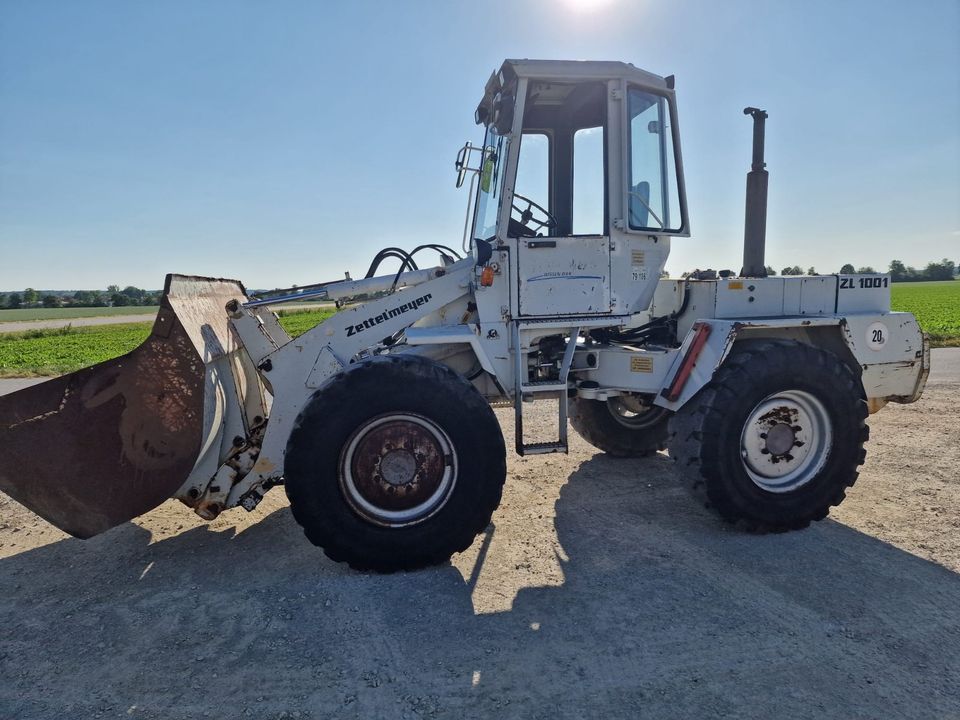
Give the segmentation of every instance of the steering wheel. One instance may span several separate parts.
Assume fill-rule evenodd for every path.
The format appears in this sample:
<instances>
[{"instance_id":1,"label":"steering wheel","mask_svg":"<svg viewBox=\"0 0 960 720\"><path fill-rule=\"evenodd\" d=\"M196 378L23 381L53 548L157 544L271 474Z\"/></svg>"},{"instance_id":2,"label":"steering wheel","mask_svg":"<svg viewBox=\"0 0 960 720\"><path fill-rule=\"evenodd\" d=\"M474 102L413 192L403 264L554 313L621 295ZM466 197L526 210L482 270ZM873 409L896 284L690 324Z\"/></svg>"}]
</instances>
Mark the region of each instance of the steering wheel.
<instances>
[{"instance_id":1,"label":"steering wheel","mask_svg":"<svg viewBox=\"0 0 960 720\"><path fill-rule=\"evenodd\" d=\"M519 223L527 230L535 234L544 228L551 229L558 226L558 222L554 216L547 210L529 198L514 192L511 210L519 214ZM517 201L521 201L527 205L522 208ZM534 210L538 211L540 217L534 216Z\"/></svg>"}]
</instances>

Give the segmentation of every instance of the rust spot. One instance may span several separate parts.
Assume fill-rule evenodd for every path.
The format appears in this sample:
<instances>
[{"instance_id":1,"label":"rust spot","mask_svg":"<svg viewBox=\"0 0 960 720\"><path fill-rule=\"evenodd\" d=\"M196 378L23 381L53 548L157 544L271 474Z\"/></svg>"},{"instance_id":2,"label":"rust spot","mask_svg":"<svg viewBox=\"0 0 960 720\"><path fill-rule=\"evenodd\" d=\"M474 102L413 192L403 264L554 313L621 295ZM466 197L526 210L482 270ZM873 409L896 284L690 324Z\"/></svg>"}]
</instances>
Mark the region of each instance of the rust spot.
<instances>
[{"instance_id":1,"label":"rust spot","mask_svg":"<svg viewBox=\"0 0 960 720\"><path fill-rule=\"evenodd\" d=\"M791 426L795 425L798 417L798 413L796 409L791 408L784 406L780 406L772 409L759 418L759 421L766 423L770 425L781 424Z\"/></svg>"},{"instance_id":2,"label":"rust spot","mask_svg":"<svg viewBox=\"0 0 960 720\"><path fill-rule=\"evenodd\" d=\"M215 502L203 501L196 506L195 511L202 519L210 521L213 520L223 511L224 507L221 502Z\"/></svg>"},{"instance_id":3,"label":"rust spot","mask_svg":"<svg viewBox=\"0 0 960 720\"><path fill-rule=\"evenodd\" d=\"M883 397L872 397L867 399L868 413L873 414L881 410L888 402L889 398Z\"/></svg>"}]
</instances>

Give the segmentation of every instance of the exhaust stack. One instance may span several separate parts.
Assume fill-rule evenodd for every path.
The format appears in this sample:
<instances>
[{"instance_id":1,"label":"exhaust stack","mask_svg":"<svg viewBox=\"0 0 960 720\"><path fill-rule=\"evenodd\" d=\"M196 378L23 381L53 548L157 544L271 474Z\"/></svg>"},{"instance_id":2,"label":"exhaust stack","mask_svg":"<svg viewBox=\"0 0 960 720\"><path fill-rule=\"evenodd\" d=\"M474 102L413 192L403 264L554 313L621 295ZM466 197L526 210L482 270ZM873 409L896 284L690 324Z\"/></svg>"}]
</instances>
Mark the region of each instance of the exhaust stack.
<instances>
[{"instance_id":1,"label":"exhaust stack","mask_svg":"<svg viewBox=\"0 0 960 720\"><path fill-rule=\"evenodd\" d=\"M765 242L768 184L768 173L765 168L764 148L765 121L768 116L765 111L748 106L743 112L753 117L753 150L751 171L747 174L745 209L745 222L743 264L740 275L744 277L766 277L765 258Z\"/></svg>"}]
</instances>

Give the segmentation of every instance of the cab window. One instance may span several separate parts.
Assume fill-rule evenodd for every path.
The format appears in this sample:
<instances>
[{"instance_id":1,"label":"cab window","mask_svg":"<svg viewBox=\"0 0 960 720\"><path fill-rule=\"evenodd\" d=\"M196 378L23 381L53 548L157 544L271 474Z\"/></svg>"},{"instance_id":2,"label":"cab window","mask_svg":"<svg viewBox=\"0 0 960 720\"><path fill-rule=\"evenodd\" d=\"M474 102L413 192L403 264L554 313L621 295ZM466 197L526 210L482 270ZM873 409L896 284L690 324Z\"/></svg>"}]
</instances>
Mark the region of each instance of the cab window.
<instances>
[{"instance_id":1,"label":"cab window","mask_svg":"<svg viewBox=\"0 0 960 720\"><path fill-rule=\"evenodd\" d=\"M658 230L677 231L681 229L682 221L669 110L666 98L631 87L628 94L630 185L627 189L628 197L628 219L630 228L638 230Z\"/></svg>"},{"instance_id":2,"label":"cab window","mask_svg":"<svg viewBox=\"0 0 960 720\"><path fill-rule=\"evenodd\" d=\"M508 232L513 237L540 235L558 237L578 235L601 235L607 232L605 152L607 101L606 82L593 81L560 83L534 80L529 83L525 103L522 140L515 187L514 205ZM539 206L531 207L528 200Z\"/></svg>"},{"instance_id":3,"label":"cab window","mask_svg":"<svg viewBox=\"0 0 960 720\"><path fill-rule=\"evenodd\" d=\"M550 145L548 135L544 133L524 132L521 141L516 181L516 192L544 208L550 209L550 190L549 186L550 168Z\"/></svg>"},{"instance_id":4,"label":"cab window","mask_svg":"<svg viewBox=\"0 0 960 720\"><path fill-rule=\"evenodd\" d=\"M604 159L604 130L602 126L578 129L573 136L573 198L572 235L602 235L604 226L604 194L605 182Z\"/></svg>"}]
</instances>

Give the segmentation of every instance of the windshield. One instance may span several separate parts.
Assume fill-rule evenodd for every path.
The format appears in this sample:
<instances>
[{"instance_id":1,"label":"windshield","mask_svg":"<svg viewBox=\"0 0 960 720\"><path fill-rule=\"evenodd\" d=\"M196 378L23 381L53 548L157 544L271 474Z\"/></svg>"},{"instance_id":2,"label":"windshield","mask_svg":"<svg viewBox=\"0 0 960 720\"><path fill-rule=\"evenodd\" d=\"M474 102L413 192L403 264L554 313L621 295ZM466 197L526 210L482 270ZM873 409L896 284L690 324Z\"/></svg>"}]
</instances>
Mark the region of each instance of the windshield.
<instances>
[{"instance_id":1,"label":"windshield","mask_svg":"<svg viewBox=\"0 0 960 720\"><path fill-rule=\"evenodd\" d=\"M493 127L488 127L484 141L483 158L479 175L473 236L474 239L488 240L495 235L502 188L500 173L505 160L505 152L506 144L503 137L499 135Z\"/></svg>"}]
</instances>

